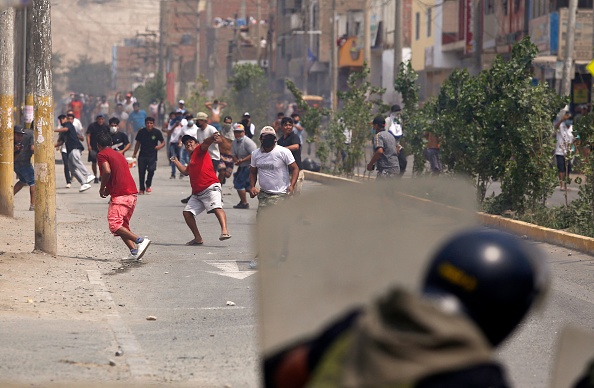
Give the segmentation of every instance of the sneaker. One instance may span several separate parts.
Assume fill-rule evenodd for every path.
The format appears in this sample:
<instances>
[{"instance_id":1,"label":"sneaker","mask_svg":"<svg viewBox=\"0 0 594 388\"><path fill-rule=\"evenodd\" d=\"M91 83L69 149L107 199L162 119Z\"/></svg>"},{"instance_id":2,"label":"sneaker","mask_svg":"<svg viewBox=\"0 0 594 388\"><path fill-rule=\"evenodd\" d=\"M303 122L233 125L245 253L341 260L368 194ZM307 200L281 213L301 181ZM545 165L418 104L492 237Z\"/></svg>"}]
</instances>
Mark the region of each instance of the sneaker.
<instances>
[{"instance_id":1,"label":"sneaker","mask_svg":"<svg viewBox=\"0 0 594 388\"><path fill-rule=\"evenodd\" d=\"M146 190L147 195L148 194L152 193L152 190L149 186Z\"/></svg>"},{"instance_id":2,"label":"sneaker","mask_svg":"<svg viewBox=\"0 0 594 388\"><path fill-rule=\"evenodd\" d=\"M95 176L91 174L92 175L88 175L87 178L86 183L89 184L97 179L96 178ZM96 183L98 182L93 182Z\"/></svg>"},{"instance_id":3,"label":"sneaker","mask_svg":"<svg viewBox=\"0 0 594 388\"><path fill-rule=\"evenodd\" d=\"M138 252L136 256L136 260L141 260L146 251L146 250L151 243L151 239L150 241L147 237L144 237L143 241L137 245Z\"/></svg>"},{"instance_id":4,"label":"sneaker","mask_svg":"<svg viewBox=\"0 0 594 388\"><path fill-rule=\"evenodd\" d=\"M88 190L92 187L89 183L81 185L80 190L79 188L79 192L83 192Z\"/></svg>"},{"instance_id":5,"label":"sneaker","mask_svg":"<svg viewBox=\"0 0 594 388\"><path fill-rule=\"evenodd\" d=\"M249 209L249 203L246 203L244 204L240 202L241 203L237 203L239 204L233 206L233 208L238 209Z\"/></svg>"},{"instance_id":6,"label":"sneaker","mask_svg":"<svg viewBox=\"0 0 594 388\"><path fill-rule=\"evenodd\" d=\"M35 206L34 205L30 205L29 211L34 211L35 210Z\"/></svg>"},{"instance_id":7,"label":"sneaker","mask_svg":"<svg viewBox=\"0 0 594 388\"><path fill-rule=\"evenodd\" d=\"M145 191L143 190L139 190L138 195L144 195L145 193Z\"/></svg>"},{"instance_id":8,"label":"sneaker","mask_svg":"<svg viewBox=\"0 0 594 388\"><path fill-rule=\"evenodd\" d=\"M99 183L99 179L97 178L94 179L94 184L98 184Z\"/></svg>"},{"instance_id":9,"label":"sneaker","mask_svg":"<svg viewBox=\"0 0 594 388\"><path fill-rule=\"evenodd\" d=\"M184 178L184 175L182 174L180 174L179 177L180 180Z\"/></svg>"},{"instance_id":10,"label":"sneaker","mask_svg":"<svg viewBox=\"0 0 594 388\"><path fill-rule=\"evenodd\" d=\"M69 183L67 183L66 186L66 188L71 188L71 184Z\"/></svg>"},{"instance_id":11,"label":"sneaker","mask_svg":"<svg viewBox=\"0 0 594 388\"><path fill-rule=\"evenodd\" d=\"M175 175L171 175L170 178L170 179L174 179L177 177Z\"/></svg>"},{"instance_id":12,"label":"sneaker","mask_svg":"<svg viewBox=\"0 0 594 388\"><path fill-rule=\"evenodd\" d=\"M181 200L181 203L186 204L187 204L189 200L191 197L191 196L188 197Z\"/></svg>"}]
</instances>

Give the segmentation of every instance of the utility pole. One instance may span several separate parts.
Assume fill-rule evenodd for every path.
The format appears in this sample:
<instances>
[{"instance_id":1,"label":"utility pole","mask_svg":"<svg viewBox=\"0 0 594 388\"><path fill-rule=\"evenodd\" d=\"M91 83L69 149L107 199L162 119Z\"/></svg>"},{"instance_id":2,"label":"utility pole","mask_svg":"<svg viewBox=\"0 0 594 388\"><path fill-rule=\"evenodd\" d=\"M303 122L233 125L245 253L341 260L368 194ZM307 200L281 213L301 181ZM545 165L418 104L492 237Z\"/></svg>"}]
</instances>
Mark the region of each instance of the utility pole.
<instances>
[{"instance_id":1,"label":"utility pole","mask_svg":"<svg viewBox=\"0 0 594 388\"><path fill-rule=\"evenodd\" d=\"M337 50L338 52L337 43L337 21L336 4L336 0L332 0L332 8L331 13L332 17L331 26L331 40L330 44L331 50L331 104L332 112L336 111L338 103L337 99L338 79L338 59Z\"/></svg>"},{"instance_id":2,"label":"utility pole","mask_svg":"<svg viewBox=\"0 0 594 388\"><path fill-rule=\"evenodd\" d=\"M303 40L305 55L303 65L303 94L306 95L308 94L309 62L309 34L310 26L309 21L310 21L309 17L310 5L309 7L310 0L304 0L303 5L303 24L304 29Z\"/></svg>"},{"instance_id":3,"label":"utility pole","mask_svg":"<svg viewBox=\"0 0 594 388\"><path fill-rule=\"evenodd\" d=\"M478 0L474 2L473 13L474 11L473 18L474 29L473 33L475 62L476 70L476 74L480 74L482 70L482 62L483 40L483 18L481 17L483 13L483 0Z\"/></svg>"},{"instance_id":4,"label":"utility pole","mask_svg":"<svg viewBox=\"0 0 594 388\"><path fill-rule=\"evenodd\" d=\"M35 248L52 255L57 255L56 202L54 141L54 130L51 59L52 55L51 32L51 9L50 0L33 0L31 11L33 18L31 29L33 46L32 55L34 59L37 88L35 92L35 107L36 107L34 136L35 140L35 201L36 205L35 214Z\"/></svg>"},{"instance_id":5,"label":"utility pole","mask_svg":"<svg viewBox=\"0 0 594 388\"><path fill-rule=\"evenodd\" d=\"M398 78L399 74L400 65L402 62L403 40L402 31L403 31L402 4L402 0L395 0L394 21L394 53L393 76L395 81ZM395 91L395 98L398 102L402 102L401 101L400 95Z\"/></svg>"},{"instance_id":6,"label":"utility pole","mask_svg":"<svg viewBox=\"0 0 594 388\"><path fill-rule=\"evenodd\" d=\"M164 72L164 20L165 4L165 0L160 0L159 5L159 40L158 45L159 43L158 52L158 76L164 81Z\"/></svg>"},{"instance_id":7,"label":"utility pole","mask_svg":"<svg viewBox=\"0 0 594 388\"><path fill-rule=\"evenodd\" d=\"M13 8L8 8L0 12L0 214L7 216L13 217L14 213L13 207L14 203L14 195L13 190L14 174L13 170L14 164L14 132L13 128L14 84L14 26L15 12Z\"/></svg>"},{"instance_id":8,"label":"utility pole","mask_svg":"<svg viewBox=\"0 0 594 388\"><path fill-rule=\"evenodd\" d=\"M364 60L368 67L371 68L371 45L370 22L370 12L371 0L365 0L364 17L364 24L363 22L364 30Z\"/></svg>"},{"instance_id":9,"label":"utility pole","mask_svg":"<svg viewBox=\"0 0 594 388\"><path fill-rule=\"evenodd\" d=\"M562 79L561 90L561 95L566 96L570 95L571 78L572 78L571 72L573 63L575 29L577 6L577 0L569 0L568 19L568 24L564 57L564 62Z\"/></svg>"},{"instance_id":10,"label":"utility pole","mask_svg":"<svg viewBox=\"0 0 594 388\"><path fill-rule=\"evenodd\" d=\"M20 124L24 122L23 117L24 110L26 69L26 51L27 39L26 18L27 8L18 8L15 12L15 38L14 42L15 46L14 53L15 58L14 71L15 76L14 81L15 90L14 94L15 98L14 102L15 108L15 123Z\"/></svg>"},{"instance_id":11,"label":"utility pole","mask_svg":"<svg viewBox=\"0 0 594 388\"><path fill-rule=\"evenodd\" d=\"M33 53L33 35L28 27L27 29L26 38L26 66L25 75L26 73L25 82L25 97L24 116L25 128L33 129L31 126L34 118L34 93L36 88L35 83L36 76L35 73L35 67ZM28 8L26 18L27 27L33 25L33 13Z\"/></svg>"},{"instance_id":12,"label":"utility pole","mask_svg":"<svg viewBox=\"0 0 594 388\"><path fill-rule=\"evenodd\" d=\"M257 50L257 62L258 66L261 66L261 36L260 23L261 15L260 0L256 0L256 17L257 21L256 28Z\"/></svg>"}]
</instances>

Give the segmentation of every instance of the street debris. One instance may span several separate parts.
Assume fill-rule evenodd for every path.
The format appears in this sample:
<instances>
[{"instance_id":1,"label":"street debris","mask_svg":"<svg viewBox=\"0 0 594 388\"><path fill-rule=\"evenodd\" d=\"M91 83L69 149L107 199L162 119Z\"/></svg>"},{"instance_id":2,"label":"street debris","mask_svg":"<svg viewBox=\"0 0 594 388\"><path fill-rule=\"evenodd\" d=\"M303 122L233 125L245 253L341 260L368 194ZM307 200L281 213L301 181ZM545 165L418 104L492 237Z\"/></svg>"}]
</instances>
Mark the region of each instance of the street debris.
<instances>
[{"instance_id":1,"label":"street debris","mask_svg":"<svg viewBox=\"0 0 594 388\"><path fill-rule=\"evenodd\" d=\"M146 320L151 321L156 321L157 319L157 317L155 316L148 316L147 315Z\"/></svg>"},{"instance_id":2,"label":"street debris","mask_svg":"<svg viewBox=\"0 0 594 388\"><path fill-rule=\"evenodd\" d=\"M237 305L235 303L231 301L227 301L226 304L228 306L233 306Z\"/></svg>"}]
</instances>

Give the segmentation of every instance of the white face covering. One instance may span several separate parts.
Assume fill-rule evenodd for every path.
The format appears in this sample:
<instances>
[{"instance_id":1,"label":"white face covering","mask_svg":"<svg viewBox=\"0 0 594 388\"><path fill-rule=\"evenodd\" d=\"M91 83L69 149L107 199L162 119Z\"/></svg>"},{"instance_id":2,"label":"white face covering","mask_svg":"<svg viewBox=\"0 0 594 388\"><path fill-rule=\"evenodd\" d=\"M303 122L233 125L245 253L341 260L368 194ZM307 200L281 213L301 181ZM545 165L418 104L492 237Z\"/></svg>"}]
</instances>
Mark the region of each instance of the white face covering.
<instances>
[{"instance_id":1,"label":"white face covering","mask_svg":"<svg viewBox=\"0 0 594 388\"><path fill-rule=\"evenodd\" d=\"M110 132L111 134L115 134L118 130L118 127L110 127Z\"/></svg>"}]
</instances>

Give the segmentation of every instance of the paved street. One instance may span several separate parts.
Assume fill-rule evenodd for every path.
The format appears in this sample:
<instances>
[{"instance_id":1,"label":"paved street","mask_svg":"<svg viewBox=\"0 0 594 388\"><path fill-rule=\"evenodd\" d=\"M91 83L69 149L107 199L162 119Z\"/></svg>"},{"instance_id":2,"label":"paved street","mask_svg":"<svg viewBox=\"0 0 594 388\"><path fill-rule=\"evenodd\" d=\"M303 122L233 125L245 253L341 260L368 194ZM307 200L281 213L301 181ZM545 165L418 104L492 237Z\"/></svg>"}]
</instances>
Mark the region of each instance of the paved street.
<instances>
[{"instance_id":1,"label":"paved street","mask_svg":"<svg viewBox=\"0 0 594 388\"><path fill-rule=\"evenodd\" d=\"M197 221L206 245L199 247L187 247L183 244L192 238L181 216L183 205L178 201L189 194L189 178L169 180L169 169L160 165L153 184L154 194L140 196L131 229L148 236L154 241L141 264L123 265L118 260L128 254L123 243L109 235L105 218L107 200L99 198L97 185L85 193L78 193L78 187L65 190L61 166L57 166L59 239L60 249L58 258L30 253L33 247L33 212L27 212L27 192L19 193L15 200L15 221L0 217L0 226L5 232L0 239L0 290L0 341L4 344L0 353L0 381L14 381L26 384L59 381L151 382L204 387L258 387L257 274L247 266L255 252L253 233L257 201L251 200L249 210L231 209L239 199L228 183L224 187L224 199L232 240L218 241L220 231L214 215L201 214ZM594 291L591 280L594 270L591 256L546 244L539 244L552 264L554 281L549 300L540 314L528 319L514 338L499 353L516 387L543 387L547 385L554 361L555 341L561 327L568 322L594 329ZM324 189L319 184L306 182L305 191Z\"/></svg>"}]
</instances>

